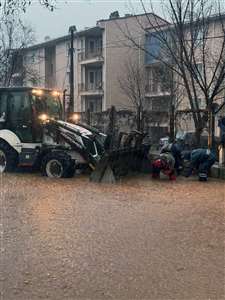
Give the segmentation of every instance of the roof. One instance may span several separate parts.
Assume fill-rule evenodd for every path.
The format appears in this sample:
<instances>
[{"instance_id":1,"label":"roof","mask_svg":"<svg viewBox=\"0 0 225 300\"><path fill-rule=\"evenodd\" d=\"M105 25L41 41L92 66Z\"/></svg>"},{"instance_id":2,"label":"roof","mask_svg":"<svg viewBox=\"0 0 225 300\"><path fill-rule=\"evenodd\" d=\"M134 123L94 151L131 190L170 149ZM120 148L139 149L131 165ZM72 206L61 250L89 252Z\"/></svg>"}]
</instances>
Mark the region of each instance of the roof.
<instances>
[{"instance_id":1,"label":"roof","mask_svg":"<svg viewBox=\"0 0 225 300\"><path fill-rule=\"evenodd\" d=\"M3 91L20 91L31 90L35 89L36 90L40 89L45 91L47 92L52 91L55 89L51 89L40 87L35 87L25 86L23 87L19 86L21 87L17 86L19 87L0 87L0 92Z\"/></svg>"},{"instance_id":2,"label":"roof","mask_svg":"<svg viewBox=\"0 0 225 300\"><path fill-rule=\"evenodd\" d=\"M61 42L64 42L70 39L70 35L67 35L53 39L40 43L30 46L22 50L34 50L45 47L51 46L57 44Z\"/></svg>"},{"instance_id":3,"label":"roof","mask_svg":"<svg viewBox=\"0 0 225 300\"><path fill-rule=\"evenodd\" d=\"M216 14L209 16L204 20L206 21L211 22L223 20L225 19L225 13L221 14ZM157 27L163 28L162 29L163 31L165 27L166 28L165 31L168 27L169 30L169 28L173 28L175 24L170 23L165 20L166 24L163 24ZM191 22L187 22L183 24L186 26L187 27L190 23ZM153 27L150 27L146 29L150 31L152 28ZM199 20L200 22L200 19ZM154 28L153 29L154 31Z\"/></svg>"},{"instance_id":4,"label":"roof","mask_svg":"<svg viewBox=\"0 0 225 300\"><path fill-rule=\"evenodd\" d=\"M91 36L95 35L97 36L101 34L104 29L98 25L101 22L107 22L111 21L120 20L137 17L141 17L146 15L145 12L144 14L130 15L125 16L121 17L115 18L110 19L110 18L97 21L97 25L93 27L91 27L87 29L76 32L74 34L75 38L77 35L78 37L86 35L87 36ZM57 38L42 42L31 46L24 49L25 51L28 50L34 50L45 47L49 47L62 42L69 41L70 39L70 34L69 34ZM162 20L168 24L170 24L168 22L159 16L153 13L149 13L148 15L153 15L153 16Z\"/></svg>"},{"instance_id":5,"label":"roof","mask_svg":"<svg viewBox=\"0 0 225 300\"><path fill-rule=\"evenodd\" d=\"M137 14L133 15L133 14L126 15L122 17L113 18L103 19L97 21L97 25L100 22L107 22L111 21L120 20L137 17L142 17L147 15L151 15L155 17L156 18L158 18L165 22L169 24L169 22L161 17L152 12L148 12L150 13L145 14L147 13Z\"/></svg>"},{"instance_id":6,"label":"roof","mask_svg":"<svg viewBox=\"0 0 225 300\"><path fill-rule=\"evenodd\" d=\"M69 41L71 36L70 37L70 34L67 35L53 39L36 44L25 49L23 50L34 50L45 47L49 47L62 42ZM91 35L97 35L101 34L104 29L98 26L96 26L80 31L74 33L75 38L76 36Z\"/></svg>"}]
</instances>

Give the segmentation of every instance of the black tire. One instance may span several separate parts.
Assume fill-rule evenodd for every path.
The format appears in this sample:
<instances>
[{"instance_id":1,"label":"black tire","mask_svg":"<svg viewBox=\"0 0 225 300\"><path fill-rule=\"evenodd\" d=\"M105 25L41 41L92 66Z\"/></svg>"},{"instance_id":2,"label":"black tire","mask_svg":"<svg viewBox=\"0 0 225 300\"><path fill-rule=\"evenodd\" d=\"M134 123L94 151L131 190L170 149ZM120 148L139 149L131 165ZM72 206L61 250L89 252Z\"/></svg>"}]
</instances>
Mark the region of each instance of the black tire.
<instances>
[{"instance_id":1,"label":"black tire","mask_svg":"<svg viewBox=\"0 0 225 300\"><path fill-rule=\"evenodd\" d=\"M41 166L41 170L43 175L51 178L69 178L73 177L75 170L75 163L68 154L65 153L60 151L54 151L45 155L42 160Z\"/></svg>"},{"instance_id":2,"label":"black tire","mask_svg":"<svg viewBox=\"0 0 225 300\"><path fill-rule=\"evenodd\" d=\"M4 141L0 141L0 171L3 172L9 172L14 171L18 164L18 155L16 151L9 145L5 142Z\"/></svg>"},{"instance_id":3,"label":"black tire","mask_svg":"<svg viewBox=\"0 0 225 300\"><path fill-rule=\"evenodd\" d=\"M72 178L74 176L75 172L75 167L73 163L73 166L70 167L67 172L67 176L64 178Z\"/></svg>"}]
</instances>

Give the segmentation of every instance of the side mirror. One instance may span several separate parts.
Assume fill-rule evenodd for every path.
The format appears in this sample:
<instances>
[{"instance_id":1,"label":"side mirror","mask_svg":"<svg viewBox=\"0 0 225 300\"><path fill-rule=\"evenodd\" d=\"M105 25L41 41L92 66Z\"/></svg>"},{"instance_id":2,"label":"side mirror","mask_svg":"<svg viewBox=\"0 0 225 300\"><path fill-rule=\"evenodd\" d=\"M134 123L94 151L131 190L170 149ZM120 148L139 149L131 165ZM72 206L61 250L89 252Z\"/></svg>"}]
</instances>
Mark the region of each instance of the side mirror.
<instances>
[{"instance_id":1,"label":"side mirror","mask_svg":"<svg viewBox=\"0 0 225 300\"><path fill-rule=\"evenodd\" d=\"M2 123L6 122L6 114L4 111L0 116L0 123Z\"/></svg>"}]
</instances>

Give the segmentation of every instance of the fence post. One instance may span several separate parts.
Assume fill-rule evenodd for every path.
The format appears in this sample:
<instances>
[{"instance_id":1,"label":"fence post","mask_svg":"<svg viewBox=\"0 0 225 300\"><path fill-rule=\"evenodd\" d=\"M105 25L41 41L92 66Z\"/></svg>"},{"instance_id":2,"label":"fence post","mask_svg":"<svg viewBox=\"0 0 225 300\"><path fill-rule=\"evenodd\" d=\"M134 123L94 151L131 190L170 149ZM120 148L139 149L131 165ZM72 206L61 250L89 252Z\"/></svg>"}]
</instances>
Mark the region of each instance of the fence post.
<instances>
[{"instance_id":1,"label":"fence post","mask_svg":"<svg viewBox=\"0 0 225 300\"><path fill-rule=\"evenodd\" d=\"M115 106L113 106L110 108L109 115L109 124L108 131L110 132L114 132L115 128L116 111Z\"/></svg>"},{"instance_id":2,"label":"fence post","mask_svg":"<svg viewBox=\"0 0 225 300\"><path fill-rule=\"evenodd\" d=\"M86 121L88 125L91 125L91 115L89 107L86 111Z\"/></svg>"},{"instance_id":3,"label":"fence post","mask_svg":"<svg viewBox=\"0 0 225 300\"><path fill-rule=\"evenodd\" d=\"M110 110L109 111L109 123L107 131L107 135L110 136L110 143L109 147L112 148L115 142L115 132L116 116L116 111L115 106L111 106Z\"/></svg>"}]
</instances>

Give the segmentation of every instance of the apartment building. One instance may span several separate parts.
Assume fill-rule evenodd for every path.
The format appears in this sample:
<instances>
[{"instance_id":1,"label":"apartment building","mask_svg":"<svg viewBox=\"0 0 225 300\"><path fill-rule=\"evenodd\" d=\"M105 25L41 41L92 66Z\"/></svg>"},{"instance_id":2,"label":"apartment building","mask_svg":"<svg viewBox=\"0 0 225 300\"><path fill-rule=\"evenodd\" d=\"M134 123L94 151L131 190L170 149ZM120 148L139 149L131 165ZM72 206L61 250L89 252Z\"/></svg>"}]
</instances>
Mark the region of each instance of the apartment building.
<instances>
[{"instance_id":1,"label":"apartment building","mask_svg":"<svg viewBox=\"0 0 225 300\"><path fill-rule=\"evenodd\" d=\"M145 46L148 53L145 57L146 75L147 79L146 88L146 105L153 111L169 110L172 99L172 93L175 88L175 96L174 98L177 115L176 122L177 130L191 131L195 130L193 118L187 93L182 83L183 79L178 77L175 73L175 77L172 81L170 77L170 72L163 70L165 66L162 62L163 52L163 45L160 44L160 40L156 38L156 34L151 28L146 36L146 42ZM218 60L221 44L223 40L223 34L221 25L221 16L212 16L207 21L208 28L206 41L207 59L205 59L206 69L206 76L209 82L213 76L213 71L216 61ZM201 29L196 37L199 42L199 46L195 50L196 67L198 70L200 76L204 77L203 71L204 73L202 53L200 49L202 36L201 37ZM200 88L196 88L196 95L199 108L203 110L206 109L206 105L204 96ZM225 94L224 90L219 94L218 94L215 102L219 106L223 100L224 101ZM225 113L225 111L220 111L222 112L216 116L215 127L215 132L218 137L219 134L219 129L217 125L221 113ZM190 38L190 30L187 23L186 28L187 42ZM168 34L167 26L163 26L162 29L161 34ZM169 58L165 56L164 60ZM224 20L225 20L225 16L222 16ZM160 59L156 60L158 56Z\"/></svg>"},{"instance_id":2,"label":"apartment building","mask_svg":"<svg viewBox=\"0 0 225 300\"><path fill-rule=\"evenodd\" d=\"M84 111L88 109L91 111L100 111L104 110L105 98L105 88L104 84L105 80L104 74L105 70L105 57L103 47L103 38L104 32L103 28L97 26L84 31L77 34L78 40L78 48L79 48L77 64L77 79L78 83L77 92L77 110Z\"/></svg>"},{"instance_id":3,"label":"apartment building","mask_svg":"<svg viewBox=\"0 0 225 300\"><path fill-rule=\"evenodd\" d=\"M70 39L70 35L65 36L51 40L47 37L43 43L37 44L28 48L24 50L23 61L24 66L25 70L30 69L24 81L24 85L38 86L62 90L68 86L69 63L68 61L69 57L68 54ZM32 79L31 77L29 73L32 73Z\"/></svg>"},{"instance_id":4,"label":"apartment building","mask_svg":"<svg viewBox=\"0 0 225 300\"><path fill-rule=\"evenodd\" d=\"M84 111L88 109L91 111L105 111L113 105L118 109L132 108L132 104L120 87L118 78L123 76L123 66L127 59L138 60L140 64L144 65L144 52L134 48L131 42L126 38L127 28L142 46L145 42L145 28L149 27L149 22L148 18L152 18L153 23L156 19L163 24L164 20L152 14L135 16L131 15L120 17L116 14L111 14L110 18L97 21L96 26L80 31L75 33L74 40L74 72L75 76L74 87L74 111ZM52 40L47 39L42 43L33 46L26 49L24 53L24 65L29 66L35 74L36 80L31 80L27 77L24 84L36 86L43 86L47 88L55 88L62 91L66 89L69 94L69 66L70 62L68 53L70 45L70 36L66 35Z\"/></svg>"}]
</instances>

